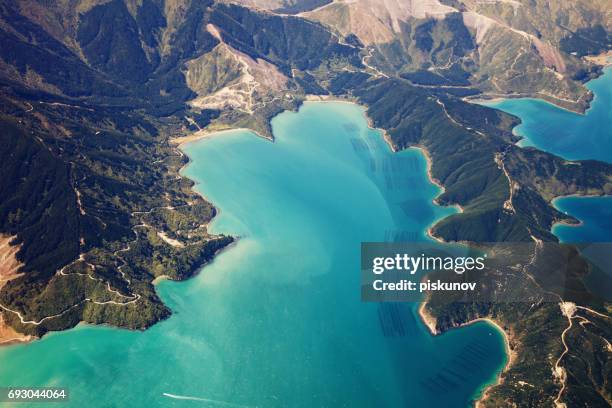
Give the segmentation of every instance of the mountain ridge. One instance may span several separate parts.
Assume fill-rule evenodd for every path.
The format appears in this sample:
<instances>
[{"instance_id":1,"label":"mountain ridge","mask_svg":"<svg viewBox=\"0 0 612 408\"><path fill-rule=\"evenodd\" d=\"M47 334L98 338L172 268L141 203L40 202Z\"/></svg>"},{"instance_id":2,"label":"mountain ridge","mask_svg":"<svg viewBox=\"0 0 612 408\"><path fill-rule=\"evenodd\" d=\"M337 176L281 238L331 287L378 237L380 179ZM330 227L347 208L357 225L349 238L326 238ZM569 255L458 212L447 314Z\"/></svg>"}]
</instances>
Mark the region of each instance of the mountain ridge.
<instances>
[{"instance_id":1,"label":"mountain ridge","mask_svg":"<svg viewBox=\"0 0 612 408\"><path fill-rule=\"evenodd\" d=\"M569 162L534 149L518 149L512 130L517 118L489 108L465 103L461 91L473 88L464 65L451 64L443 76L427 71L398 72L375 63L392 55L391 48L371 49L352 33L343 34L300 16L288 16L227 3L153 0L133 1L66 1L53 3L30 0L16 4L0 1L0 71L3 174L12 174L0 186L0 232L18 237L11 242L21 246L16 259L24 264L23 275L10 280L0 291L3 321L28 335L40 336L50 330L63 330L83 321L143 330L171 313L157 296L152 281L165 274L176 280L189 278L234 238L208 234L206 224L215 216L215 208L191 190L192 184L178 174L186 159L171 143L172 138L208 128L247 127L271 138L269 119L282 110L294 109L310 94L327 94L364 104L373 125L384 130L397 151L414 145L426 148L432 159L431 173L446 189L438 199L441 204L459 204L465 210L436 224L432 234L450 241L556 241L549 228L556 220L572 220L549 205L552 197L569 193L610 194L612 166L592 161ZM537 346L556 354L565 316L559 306L546 304L531 310L475 305L445 309L432 302L428 304L441 330L481 317L494 316L507 330L520 315L531 329L547 317L554 333L532 344L529 330L519 330L522 350L529 357ZM409 34L396 55L408 57L418 48L424 61L463 61L478 43L464 23L465 12L411 22ZM554 392L566 386L566 395L581 399L580 389L544 373L551 362L521 360L504 375L526 378L536 371L547 392L519 388L516 381L491 389L487 403L532 401L551 406ZM585 295L584 306L605 312L599 300ZM233 95L245 96L233 105L221 91L232 87ZM268 83L261 71L268 70L283 81ZM604 336L588 332L594 345ZM314 14L329 9L333 4L315 9ZM585 361L593 356L584 350Z\"/></svg>"}]
</instances>

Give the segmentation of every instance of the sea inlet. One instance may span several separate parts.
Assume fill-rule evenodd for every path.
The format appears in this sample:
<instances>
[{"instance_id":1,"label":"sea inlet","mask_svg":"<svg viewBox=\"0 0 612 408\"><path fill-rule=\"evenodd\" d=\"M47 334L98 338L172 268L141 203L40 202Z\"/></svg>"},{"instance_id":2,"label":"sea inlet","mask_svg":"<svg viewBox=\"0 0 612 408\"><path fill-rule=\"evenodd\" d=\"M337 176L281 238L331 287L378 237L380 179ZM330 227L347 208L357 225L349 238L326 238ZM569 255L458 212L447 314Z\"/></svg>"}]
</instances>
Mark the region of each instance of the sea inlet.
<instances>
[{"instance_id":1,"label":"sea inlet","mask_svg":"<svg viewBox=\"0 0 612 408\"><path fill-rule=\"evenodd\" d=\"M426 230L437 220L456 210L437 206L432 201L440 191L427 177L427 164L422 152L414 148L393 154L378 130L369 129L362 106L336 102L307 102L296 112L284 112L272 120L274 144L248 131L226 132L183 146L191 161L184 174L197 182L196 188L221 210L211 226L213 232L238 236L238 243L221 254L195 278L185 282L160 282L157 290L175 314L143 333L104 327L81 326L65 332L51 334L30 344L0 349L0 384L19 386L58 386L70 388L70 406L105 407L109 406L330 407L468 407L486 386L494 382L507 361L502 333L483 321L433 337L420 319L415 303L367 303L360 300L360 242L365 241L427 241Z\"/></svg>"},{"instance_id":2,"label":"sea inlet","mask_svg":"<svg viewBox=\"0 0 612 408\"><path fill-rule=\"evenodd\" d=\"M612 163L612 67L608 66L601 77L589 82L586 86L594 93L594 98L589 109L582 115L564 110L542 100L530 99L517 99L485 104L520 117L522 123L514 131L525 138L518 143L524 147L532 146L570 160L596 160ZM609 259L609 244L612 240L612 196L595 197L566 196L555 199L553 203L558 210L570 215L581 222L577 226L560 223L554 225L552 231L561 242L577 244L584 254L593 264L592 272L585 280L591 291L609 300L612 290L612 265Z\"/></svg>"},{"instance_id":3,"label":"sea inlet","mask_svg":"<svg viewBox=\"0 0 612 408\"><path fill-rule=\"evenodd\" d=\"M521 99L511 99L484 104L518 116L522 122L514 131L524 139L518 143L524 147L532 146L570 160L596 160L612 163L612 66L604 69L604 74L598 78L589 82L586 86L594 93L594 98L589 109L582 115L562 109L542 100L525 98ZM562 242L612 242L612 197L579 197L571 196L555 199L554 204L557 209L569 214L582 221L579 227L560 224L554 225L553 232Z\"/></svg>"}]
</instances>

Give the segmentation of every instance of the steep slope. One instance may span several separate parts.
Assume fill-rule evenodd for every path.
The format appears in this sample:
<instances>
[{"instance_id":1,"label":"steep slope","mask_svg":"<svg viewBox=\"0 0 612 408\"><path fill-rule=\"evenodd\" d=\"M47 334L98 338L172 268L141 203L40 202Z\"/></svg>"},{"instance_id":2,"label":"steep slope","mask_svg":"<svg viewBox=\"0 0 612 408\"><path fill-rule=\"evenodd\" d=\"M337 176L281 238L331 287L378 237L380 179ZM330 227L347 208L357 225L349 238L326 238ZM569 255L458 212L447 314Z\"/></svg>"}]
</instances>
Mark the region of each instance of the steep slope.
<instances>
[{"instance_id":1,"label":"steep slope","mask_svg":"<svg viewBox=\"0 0 612 408\"><path fill-rule=\"evenodd\" d=\"M552 241L551 223L568 218L549 205L552 198L565 194L610 194L612 166L595 161L568 162L538 150L517 148L511 130L517 119L500 112L461 101L461 97L498 80L505 93L515 72L525 72L540 93L567 82L571 59L558 60L555 48L548 57L552 67L542 68L546 45L538 50L532 34L478 13L435 2L355 1L323 5L303 18L256 11L233 4L184 0L116 0L0 1L0 166L5 177L0 181L0 235L12 237L6 254L11 260L7 280L0 290L1 321L19 332L39 336L50 330L65 330L81 321L144 329L170 313L157 297L152 281L159 276L185 280L231 241L232 237L210 235L205 228L216 210L191 190L192 185L178 174L186 159L169 143L174 137L200 130L245 126L271 138L269 119L280 110L295 108L308 93L329 94L366 104L374 125L384 129L396 151L414 145L424 147L432 158L432 174L446 189L439 202L460 205L464 211L437 224L431 233L450 241ZM586 270L578 270L571 298L560 298L603 328L599 331L572 322L568 309L550 301L527 308L473 304L439 306L433 301L428 304L439 332L483 316L493 317L515 335L515 346L524 357L510 367L503 384L489 391L487 403L548 406L560 401L595 406L603 401L592 393L610 386L597 380L606 377L607 363L599 347L609 336L609 305L593 298L580 283ZM592 348L572 348L578 361L561 360L568 319L572 341L588 338ZM381 31L354 33L368 17ZM516 67L507 66L500 51L517 58ZM256 4L271 7L303 4L289 1ZM524 276L538 280L541 276L526 267ZM356 20L343 19L347 11L358 10ZM332 32L312 18L340 27ZM535 378L539 386L534 389L520 385ZM537 71L554 79L549 82L534 76ZM338 16L325 21L329 9Z\"/></svg>"},{"instance_id":2,"label":"steep slope","mask_svg":"<svg viewBox=\"0 0 612 408\"><path fill-rule=\"evenodd\" d=\"M330 3L333 0L223 0L229 3L234 3L243 5L255 9L272 10L278 13L296 14L318 8Z\"/></svg>"},{"instance_id":3,"label":"steep slope","mask_svg":"<svg viewBox=\"0 0 612 408\"><path fill-rule=\"evenodd\" d=\"M268 132L270 114L297 103L294 95L303 91L296 83L288 84L294 70L316 68L327 60L359 62L358 49L338 43L336 38L317 24L300 19L260 15L240 7L209 2L111 1L0 3L0 83L2 179L0 183L0 231L12 238L20 273L10 267L10 280L3 280L0 301L4 321L23 333L40 336L49 330L67 329L82 321L113 324L131 328L144 328L169 315L169 311L159 300L152 285L153 278L166 275L175 280L189 277L233 238L207 234L206 225L216 210L190 190L192 185L177 174L186 159L169 143L172 137L200 129L212 121L238 123L241 119ZM247 98L233 106L223 92L236 85Z\"/></svg>"},{"instance_id":4,"label":"steep slope","mask_svg":"<svg viewBox=\"0 0 612 408\"><path fill-rule=\"evenodd\" d=\"M463 0L459 2L452 0L442 0L442 2L451 5L459 5L476 13L495 20L504 25L547 41L556 46L573 33L590 28L600 27L609 33L612 28L612 18L609 1L603 0L597 0L568 2L555 0L547 1L528 1L524 0L502 1Z\"/></svg>"},{"instance_id":5,"label":"steep slope","mask_svg":"<svg viewBox=\"0 0 612 408\"><path fill-rule=\"evenodd\" d=\"M358 0L354 1L339 1L304 14L307 18L322 22L345 36L353 34L369 49L368 62L389 75L401 75L422 86L451 86L459 88L455 93L467 95L479 92L492 96L536 96L573 110L583 111L591 97L582 82L599 73L598 68L574 55L571 44L584 44L577 39L571 30L580 30L592 33L595 28L609 26L609 13L606 15L604 2L584 2L578 7L556 4L553 10L557 18L552 20L547 12L547 2L535 2L534 7L517 2L471 2L447 1L407 2ZM606 47L600 44L597 51L612 47L608 38ZM600 38L602 34L598 32L590 36Z\"/></svg>"},{"instance_id":6,"label":"steep slope","mask_svg":"<svg viewBox=\"0 0 612 408\"><path fill-rule=\"evenodd\" d=\"M430 18L441 19L455 10L451 7L443 5L436 0L412 1L386 0L382 1L370 0L362 0L358 1L336 1L326 6L313 11L301 14L305 17L320 21L336 29L344 35L354 34L366 45L389 42L402 31L401 25L411 19L423 19Z\"/></svg>"},{"instance_id":7,"label":"steep slope","mask_svg":"<svg viewBox=\"0 0 612 408\"><path fill-rule=\"evenodd\" d=\"M610 405L611 386L606 380L609 371L610 303L590 293L582 281L589 272L589 266L573 247L544 246L545 242L557 240L549 231L553 223L568 217L554 209L550 203L553 196L569 194L612 194L612 165L592 161L569 162L532 148L524 149L515 146L510 131L512 124L505 115L485 108L479 109L455 99L429 96L422 90L398 81L379 80L358 84L351 92L368 106L367 113L375 125L386 130L388 139L397 150L413 145L424 147L432 158L431 173L446 189L437 200L444 204L459 204L463 211L442 220L432 228L431 234L447 241L482 243L500 252L500 263L483 281L482 288L496 288L484 299L497 299L479 302L451 301L441 292L432 294L422 309L434 333L441 333L483 317L491 318L503 328L510 338L511 359L500 384L489 389L479 405L488 407L511 406L573 406L605 407Z\"/></svg>"}]
</instances>

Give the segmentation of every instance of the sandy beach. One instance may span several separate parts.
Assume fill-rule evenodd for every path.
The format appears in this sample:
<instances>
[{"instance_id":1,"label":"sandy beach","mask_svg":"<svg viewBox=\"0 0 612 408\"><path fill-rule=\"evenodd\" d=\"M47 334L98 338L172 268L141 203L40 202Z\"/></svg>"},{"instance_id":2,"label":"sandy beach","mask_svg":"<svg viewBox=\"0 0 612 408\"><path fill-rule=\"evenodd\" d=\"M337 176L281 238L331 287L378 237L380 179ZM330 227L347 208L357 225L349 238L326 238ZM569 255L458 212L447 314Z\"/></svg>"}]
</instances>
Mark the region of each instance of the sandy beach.
<instances>
[{"instance_id":1,"label":"sandy beach","mask_svg":"<svg viewBox=\"0 0 612 408\"><path fill-rule=\"evenodd\" d=\"M479 94L479 95L472 97L465 97L461 99L464 101L470 103L480 104L497 103L502 102L508 98L505 98L500 96L496 96L486 97L486 94Z\"/></svg>"},{"instance_id":2,"label":"sandy beach","mask_svg":"<svg viewBox=\"0 0 612 408\"><path fill-rule=\"evenodd\" d=\"M253 133L258 136L267 140L272 140L269 138L264 136L252 129L246 128L234 128L227 126L229 127L216 128L212 128L208 127L195 132L186 136L181 136L170 139L170 143L179 146L209 137L215 136L219 136L225 134L229 134L238 131L248 131Z\"/></svg>"},{"instance_id":3,"label":"sandy beach","mask_svg":"<svg viewBox=\"0 0 612 408\"><path fill-rule=\"evenodd\" d=\"M306 94L304 101L315 102L345 102L357 104L347 99L332 95L320 95L308 94L307 96Z\"/></svg>"},{"instance_id":4,"label":"sandy beach","mask_svg":"<svg viewBox=\"0 0 612 408\"><path fill-rule=\"evenodd\" d=\"M159 284L161 282L167 280L171 280L169 276L167 275L161 275L157 277L152 281L152 283L154 286Z\"/></svg>"},{"instance_id":5,"label":"sandy beach","mask_svg":"<svg viewBox=\"0 0 612 408\"><path fill-rule=\"evenodd\" d=\"M555 103L555 101L563 101L562 99L554 98L547 94L539 92L534 93L510 93L506 94L494 93L482 93L472 97L468 96L461 99L465 102L485 105L489 104L493 104L513 99L537 99L548 103L560 109L579 115L584 115L586 110L588 109L588 105L585 109L575 107L565 106L563 104ZM568 103L576 104L580 102L580 98L578 101L569 101Z\"/></svg>"},{"instance_id":6,"label":"sandy beach","mask_svg":"<svg viewBox=\"0 0 612 408\"><path fill-rule=\"evenodd\" d=\"M586 56L583 58L588 61L597 65L607 66L612 65L612 49L597 55L592 55Z\"/></svg>"},{"instance_id":7,"label":"sandy beach","mask_svg":"<svg viewBox=\"0 0 612 408\"><path fill-rule=\"evenodd\" d=\"M436 328L437 320L436 318L430 315L427 311L425 307L427 303L427 301L423 302L422 302L418 310L419 315L424 323L428 328L431 334L435 335L439 334Z\"/></svg>"}]
</instances>

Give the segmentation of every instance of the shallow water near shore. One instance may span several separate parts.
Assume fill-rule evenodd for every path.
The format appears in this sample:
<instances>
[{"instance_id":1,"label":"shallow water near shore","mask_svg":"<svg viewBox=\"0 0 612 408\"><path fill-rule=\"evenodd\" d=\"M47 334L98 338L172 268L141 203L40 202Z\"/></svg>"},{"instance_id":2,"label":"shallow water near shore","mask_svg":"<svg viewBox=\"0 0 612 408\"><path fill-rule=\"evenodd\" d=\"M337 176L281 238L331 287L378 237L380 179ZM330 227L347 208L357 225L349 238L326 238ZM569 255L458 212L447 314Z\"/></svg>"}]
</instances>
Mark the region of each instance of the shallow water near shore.
<instances>
[{"instance_id":1,"label":"shallow water near shore","mask_svg":"<svg viewBox=\"0 0 612 408\"><path fill-rule=\"evenodd\" d=\"M612 67L607 67L602 76L588 83L587 87L593 91L595 96L590 107L583 116L563 110L543 101L531 99L517 99L485 104L519 116L523 123L515 129L516 133L526 138L520 142L520 146L533 146L571 160L598 160L612 163L612 84ZM583 254L594 263L600 266L585 278L585 282L593 292L609 300L612 287L612 276L609 272L610 266L598 243L612 242L612 196L590 197L569 196L555 199L552 204L560 211L572 216L580 221L580 225L571 225L560 223L554 225L552 231L561 242L578 244L583 250ZM591 243L597 243L590 249L584 246Z\"/></svg>"},{"instance_id":2,"label":"shallow water near shore","mask_svg":"<svg viewBox=\"0 0 612 408\"><path fill-rule=\"evenodd\" d=\"M566 214L570 214L581 221L580 225L557 224L553 227L552 231L561 241L573 243L598 242L611 242L612 220L612 196L600 197L580 197L572 196L570 197L563 197L554 201L555 207Z\"/></svg>"},{"instance_id":3,"label":"shallow water near shore","mask_svg":"<svg viewBox=\"0 0 612 408\"><path fill-rule=\"evenodd\" d=\"M507 360L502 333L483 321L433 337L418 316L416 304L364 303L360 301L360 241L426 240L425 230L436 220L456 210L431 203L440 190L427 179L425 158L416 148L392 154L379 132L368 128L362 107L345 103L305 103L298 113L284 112L272 121L276 141L272 143L241 130L191 143L184 148L192 160L184 174L198 182L197 188L221 210L211 230L240 236L237 244L221 254L193 280L179 283L164 281L157 286L161 296L174 312L171 318L142 333L109 328L84 326L65 332L52 334L35 343L0 349L0 384L16 386L62 386L70 388L70 406L225 406L229 407L404 406L438 406L467 407L483 387L494 381Z\"/></svg>"},{"instance_id":4,"label":"shallow water near shore","mask_svg":"<svg viewBox=\"0 0 612 408\"><path fill-rule=\"evenodd\" d=\"M542 100L529 98L509 99L481 104L496 108L515 115L521 118L522 123L514 129L515 133L525 138L518 143L522 146L533 146L537 148L571 160L578 160L591 159L612 162L612 85L612 67L606 67L602 76L587 83L587 88L594 92L594 98L589 109L582 115L565 110Z\"/></svg>"},{"instance_id":5,"label":"shallow water near shore","mask_svg":"<svg viewBox=\"0 0 612 408\"><path fill-rule=\"evenodd\" d=\"M543 101L529 98L504 100L500 102L484 104L518 116L523 123L515 128L516 133L526 138L520 142L520 146L533 146L570 160L597 160L612 163L612 88L612 67L606 67L602 76L589 82L587 86L594 94L594 99L584 115L580 115L562 109ZM573 216L581 221L581 225L556 224L551 231L562 241L580 243L591 242L612 242L610 234L612 230L612 197L589 197L569 196L556 199L553 203L558 210Z\"/></svg>"}]
</instances>

